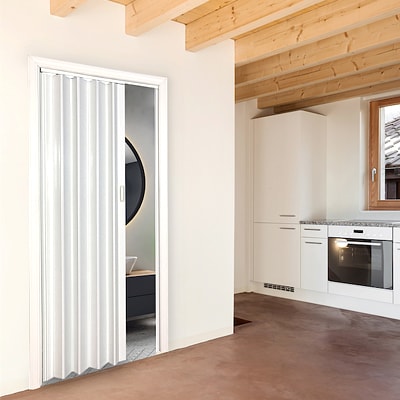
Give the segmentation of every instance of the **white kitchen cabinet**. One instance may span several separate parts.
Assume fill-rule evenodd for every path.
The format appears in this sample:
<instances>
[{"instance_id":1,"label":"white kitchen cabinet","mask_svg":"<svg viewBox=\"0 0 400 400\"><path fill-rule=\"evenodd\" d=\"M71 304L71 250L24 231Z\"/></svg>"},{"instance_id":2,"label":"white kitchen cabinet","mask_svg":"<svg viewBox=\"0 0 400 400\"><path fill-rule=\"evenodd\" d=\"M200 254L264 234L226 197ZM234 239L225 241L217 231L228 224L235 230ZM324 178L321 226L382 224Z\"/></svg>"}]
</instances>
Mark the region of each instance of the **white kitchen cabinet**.
<instances>
[{"instance_id":1,"label":"white kitchen cabinet","mask_svg":"<svg viewBox=\"0 0 400 400\"><path fill-rule=\"evenodd\" d=\"M295 287L300 287L300 229L298 224L300 220L325 218L326 204L326 117L305 111L287 113L254 119L253 144L253 220L254 226L253 281Z\"/></svg>"},{"instance_id":2,"label":"white kitchen cabinet","mask_svg":"<svg viewBox=\"0 0 400 400\"><path fill-rule=\"evenodd\" d=\"M326 117L321 115L303 111L297 111L289 113L276 115L255 119L254 124L253 168L254 184L254 222L297 223L301 219L325 218L326 200Z\"/></svg>"},{"instance_id":3,"label":"white kitchen cabinet","mask_svg":"<svg viewBox=\"0 0 400 400\"><path fill-rule=\"evenodd\" d=\"M261 223L254 223L254 273L253 280L259 282L276 284L294 287L300 287L300 233L299 224L283 224Z\"/></svg>"},{"instance_id":4,"label":"white kitchen cabinet","mask_svg":"<svg viewBox=\"0 0 400 400\"><path fill-rule=\"evenodd\" d=\"M317 225L302 225L301 228L301 283L300 287L303 289L312 290L326 293L328 289L328 253L327 226Z\"/></svg>"},{"instance_id":5,"label":"white kitchen cabinet","mask_svg":"<svg viewBox=\"0 0 400 400\"><path fill-rule=\"evenodd\" d=\"M400 304L400 228L394 228L393 231L393 300L394 304Z\"/></svg>"}]
</instances>

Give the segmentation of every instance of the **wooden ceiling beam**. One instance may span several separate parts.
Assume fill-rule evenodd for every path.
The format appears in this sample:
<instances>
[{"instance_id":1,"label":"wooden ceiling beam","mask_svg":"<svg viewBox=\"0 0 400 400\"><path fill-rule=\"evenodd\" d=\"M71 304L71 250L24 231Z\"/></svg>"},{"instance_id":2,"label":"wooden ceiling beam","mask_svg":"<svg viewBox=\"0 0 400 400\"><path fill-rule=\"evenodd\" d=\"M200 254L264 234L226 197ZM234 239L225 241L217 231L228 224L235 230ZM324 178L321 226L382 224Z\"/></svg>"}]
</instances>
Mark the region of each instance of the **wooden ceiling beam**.
<instances>
[{"instance_id":1,"label":"wooden ceiling beam","mask_svg":"<svg viewBox=\"0 0 400 400\"><path fill-rule=\"evenodd\" d=\"M50 11L51 15L53 15L61 17L65 17L75 10L81 4L86 0L50 0Z\"/></svg>"},{"instance_id":2,"label":"wooden ceiling beam","mask_svg":"<svg viewBox=\"0 0 400 400\"><path fill-rule=\"evenodd\" d=\"M332 62L308 68L302 70L242 86L236 87L235 94L237 102L250 100L262 96L279 93L280 94L285 91L316 84L365 72L379 68L393 65L400 64L400 41L398 43L386 46Z\"/></svg>"},{"instance_id":3,"label":"wooden ceiling beam","mask_svg":"<svg viewBox=\"0 0 400 400\"><path fill-rule=\"evenodd\" d=\"M250 83L291 72L341 58L370 50L378 47L382 47L400 41L400 15L396 15L385 19L319 41L254 62L236 67L235 72L235 78L237 86Z\"/></svg>"},{"instance_id":4,"label":"wooden ceiling beam","mask_svg":"<svg viewBox=\"0 0 400 400\"><path fill-rule=\"evenodd\" d=\"M186 12L206 2L206 0L135 0L126 6L125 15L125 29L127 34L135 36L139 35L169 20L173 19Z\"/></svg>"},{"instance_id":5,"label":"wooden ceiling beam","mask_svg":"<svg viewBox=\"0 0 400 400\"><path fill-rule=\"evenodd\" d=\"M330 36L356 28L400 13L400 4L398 0L326 0L317 7L312 7L296 14L291 17L269 24L264 27L237 38L235 45L236 61L238 65L264 58L266 54L273 55L292 49L299 45L303 45L326 38Z\"/></svg>"},{"instance_id":6,"label":"wooden ceiling beam","mask_svg":"<svg viewBox=\"0 0 400 400\"><path fill-rule=\"evenodd\" d=\"M215 11L230 4L235 2L237 0L209 0L204 4L193 9L184 14L181 15L174 20L176 21L185 24L185 25L192 22L197 19L202 17L205 15Z\"/></svg>"},{"instance_id":7,"label":"wooden ceiling beam","mask_svg":"<svg viewBox=\"0 0 400 400\"><path fill-rule=\"evenodd\" d=\"M259 108L265 108L298 102L309 99L318 98L352 90L367 87L381 83L391 82L400 79L400 63L393 66L383 67L369 72L355 74L350 76L316 84L264 97L258 98L258 104Z\"/></svg>"},{"instance_id":8,"label":"wooden ceiling beam","mask_svg":"<svg viewBox=\"0 0 400 400\"><path fill-rule=\"evenodd\" d=\"M186 25L186 49L192 51L196 51L216 43L236 36L260 27L277 19L283 18L305 8L321 3L322 0L271 0L267 1L251 0L237 0L226 5L191 22Z\"/></svg>"},{"instance_id":9,"label":"wooden ceiling beam","mask_svg":"<svg viewBox=\"0 0 400 400\"><path fill-rule=\"evenodd\" d=\"M124 5L127 5L133 2L133 0L109 0L109 1L117 3Z\"/></svg>"},{"instance_id":10,"label":"wooden ceiling beam","mask_svg":"<svg viewBox=\"0 0 400 400\"><path fill-rule=\"evenodd\" d=\"M289 104L278 106L273 107L274 113L280 113L293 111L303 109L310 107L349 99L357 97L381 94L395 90L398 90L400 86L400 80L396 80L389 82L381 83L339 93L327 96L309 99L307 100L294 102ZM259 105L258 105L259 108L264 108Z\"/></svg>"}]
</instances>

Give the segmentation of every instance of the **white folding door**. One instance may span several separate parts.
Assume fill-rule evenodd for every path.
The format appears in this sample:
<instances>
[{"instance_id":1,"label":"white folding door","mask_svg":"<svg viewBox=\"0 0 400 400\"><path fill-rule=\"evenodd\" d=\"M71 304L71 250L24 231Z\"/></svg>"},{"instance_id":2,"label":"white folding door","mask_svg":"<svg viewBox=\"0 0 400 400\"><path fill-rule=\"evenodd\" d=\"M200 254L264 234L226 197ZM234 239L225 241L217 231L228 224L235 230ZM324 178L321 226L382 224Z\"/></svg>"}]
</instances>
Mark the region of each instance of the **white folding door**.
<instances>
[{"instance_id":1,"label":"white folding door","mask_svg":"<svg viewBox=\"0 0 400 400\"><path fill-rule=\"evenodd\" d=\"M125 104L123 84L82 76L77 76L51 71L42 71L40 75L41 105L41 169L42 173L41 192L42 248L41 255L42 293L43 381L55 378L63 379L72 374L80 374L89 368L99 369L109 364L115 365L126 357L125 319L125 239L124 168Z\"/></svg>"}]
</instances>

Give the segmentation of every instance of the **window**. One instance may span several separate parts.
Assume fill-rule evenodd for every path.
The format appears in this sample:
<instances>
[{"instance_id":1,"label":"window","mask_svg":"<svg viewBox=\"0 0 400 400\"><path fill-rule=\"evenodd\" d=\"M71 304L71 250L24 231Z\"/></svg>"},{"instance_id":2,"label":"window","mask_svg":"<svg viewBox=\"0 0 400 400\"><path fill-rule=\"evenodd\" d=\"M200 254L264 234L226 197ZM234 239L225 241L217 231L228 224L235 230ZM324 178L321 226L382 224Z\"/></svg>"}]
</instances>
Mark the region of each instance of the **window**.
<instances>
[{"instance_id":1,"label":"window","mask_svg":"<svg viewBox=\"0 0 400 400\"><path fill-rule=\"evenodd\" d=\"M380 210L400 210L400 97L396 97L370 102L370 109L369 158L369 209Z\"/></svg>"}]
</instances>

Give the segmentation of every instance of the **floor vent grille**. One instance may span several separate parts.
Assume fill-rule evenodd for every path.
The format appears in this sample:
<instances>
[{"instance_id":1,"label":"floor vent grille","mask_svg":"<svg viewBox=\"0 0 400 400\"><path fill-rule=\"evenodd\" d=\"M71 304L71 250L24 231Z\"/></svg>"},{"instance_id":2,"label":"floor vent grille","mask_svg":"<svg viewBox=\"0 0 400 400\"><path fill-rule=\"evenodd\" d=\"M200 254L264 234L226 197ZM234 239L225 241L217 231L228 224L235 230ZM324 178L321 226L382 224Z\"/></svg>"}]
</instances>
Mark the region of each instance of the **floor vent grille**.
<instances>
[{"instance_id":1,"label":"floor vent grille","mask_svg":"<svg viewBox=\"0 0 400 400\"><path fill-rule=\"evenodd\" d=\"M288 292L294 292L294 287L283 285L276 284L270 283L264 283L264 288L272 289L276 290L280 290Z\"/></svg>"}]
</instances>

